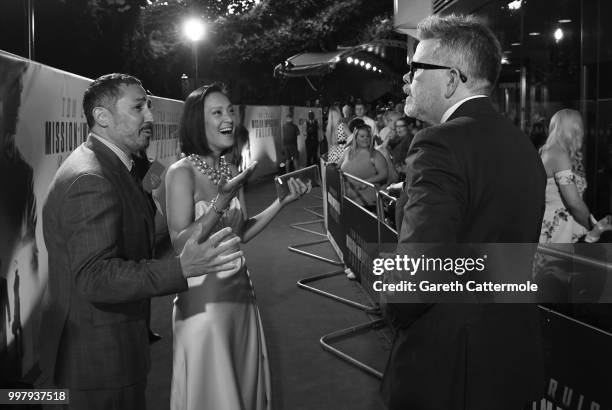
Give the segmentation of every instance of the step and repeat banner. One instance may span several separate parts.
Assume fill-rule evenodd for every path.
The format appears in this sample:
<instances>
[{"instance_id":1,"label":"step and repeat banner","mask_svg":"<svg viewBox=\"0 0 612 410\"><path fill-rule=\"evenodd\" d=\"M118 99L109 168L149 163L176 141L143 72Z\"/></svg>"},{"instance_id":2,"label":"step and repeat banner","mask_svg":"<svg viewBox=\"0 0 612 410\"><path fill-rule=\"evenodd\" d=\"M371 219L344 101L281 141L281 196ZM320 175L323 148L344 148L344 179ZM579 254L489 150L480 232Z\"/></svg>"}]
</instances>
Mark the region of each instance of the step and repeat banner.
<instances>
[{"instance_id":1,"label":"step and repeat banner","mask_svg":"<svg viewBox=\"0 0 612 410\"><path fill-rule=\"evenodd\" d=\"M280 156L281 136L281 124L280 119L281 111L281 107L275 106L239 106L239 113L241 118L244 111L244 121L239 121L239 130L238 135L241 134L240 128L245 127L248 133L248 143L242 147L242 162L244 167L251 163L252 161L257 160L258 164L251 178L257 179L270 174L276 173Z\"/></svg>"},{"instance_id":2,"label":"step and repeat banner","mask_svg":"<svg viewBox=\"0 0 612 410\"><path fill-rule=\"evenodd\" d=\"M306 123L309 111L313 111L319 125L319 138L322 134L322 108L291 106L262 106L240 105L238 110L236 131L242 158L242 166L244 167L254 160L258 160L258 165L251 178L257 179L276 173L280 163L285 161L282 145L282 127L288 114L293 115L293 121L298 127L300 131L298 138L299 163L303 167L306 163L306 149L305 145L306 133Z\"/></svg>"},{"instance_id":3,"label":"step and repeat banner","mask_svg":"<svg viewBox=\"0 0 612 410\"><path fill-rule=\"evenodd\" d=\"M47 251L43 240L42 225L42 207L46 199L49 186L59 166L75 148L87 139L88 129L82 107L82 95L92 80L36 63L0 50L0 386L10 380L36 377L39 344L45 340L38 337L41 303L44 297L48 274ZM259 164L253 178L262 178L277 173L281 149L281 113L295 108L275 106L238 106L236 133L244 166L257 159ZM154 132L146 154L167 167L174 162L180 152L177 135L183 105L181 101L152 97ZM156 220L158 232L165 230L165 218L158 213ZM309 109L296 106L295 112L304 117L304 122ZM153 196L159 201L163 200L163 188ZM317 118L321 119L321 110L316 108Z\"/></svg>"}]
</instances>

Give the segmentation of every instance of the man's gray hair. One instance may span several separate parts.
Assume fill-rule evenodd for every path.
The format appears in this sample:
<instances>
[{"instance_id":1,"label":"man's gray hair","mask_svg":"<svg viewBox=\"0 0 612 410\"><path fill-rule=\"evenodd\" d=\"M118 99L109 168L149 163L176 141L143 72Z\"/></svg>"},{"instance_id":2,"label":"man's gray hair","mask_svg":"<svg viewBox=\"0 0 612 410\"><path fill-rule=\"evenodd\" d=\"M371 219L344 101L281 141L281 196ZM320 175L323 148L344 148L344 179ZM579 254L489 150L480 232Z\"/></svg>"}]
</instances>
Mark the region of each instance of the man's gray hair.
<instances>
[{"instance_id":1,"label":"man's gray hair","mask_svg":"<svg viewBox=\"0 0 612 410\"><path fill-rule=\"evenodd\" d=\"M463 73L468 77L468 82L475 80L475 87L484 87L485 92L490 92L497 82L501 69L502 50L499 41L493 32L482 22L477 17L451 14L447 16L429 16L419 23L417 27L417 35L420 40L438 39L440 46L433 54L462 65L458 69L467 70ZM477 84L482 82L486 84Z\"/></svg>"}]
</instances>

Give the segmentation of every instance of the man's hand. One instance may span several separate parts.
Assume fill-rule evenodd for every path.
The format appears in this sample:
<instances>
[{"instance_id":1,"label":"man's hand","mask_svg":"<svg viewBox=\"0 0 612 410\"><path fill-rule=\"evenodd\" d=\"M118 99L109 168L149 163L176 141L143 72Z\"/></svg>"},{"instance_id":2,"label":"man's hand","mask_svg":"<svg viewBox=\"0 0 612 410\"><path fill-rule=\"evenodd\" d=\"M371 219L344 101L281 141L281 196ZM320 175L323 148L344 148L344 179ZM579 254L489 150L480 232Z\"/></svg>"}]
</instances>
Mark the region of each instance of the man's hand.
<instances>
[{"instance_id":1,"label":"man's hand","mask_svg":"<svg viewBox=\"0 0 612 410\"><path fill-rule=\"evenodd\" d=\"M155 174L151 174L149 178L150 180L150 186L147 186L149 185L143 183L143 188L147 193L151 193L152 191L156 189L160 186L162 181L160 177L159 176Z\"/></svg>"},{"instance_id":2,"label":"man's hand","mask_svg":"<svg viewBox=\"0 0 612 410\"><path fill-rule=\"evenodd\" d=\"M198 276L211 273L222 273L234 271L241 267L242 250L231 253L227 251L237 247L240 242L240 238L232 235L231 228L225 228L210 236L207 240L200 244L199 239L202 232L202 227L200 224L186 243L179 257L183 273L186 278Z\"/></svg>"},{"instance_id":3,"label":"man's hand","mask_svg":"<svg viewBox=\"0 0 612 410\"><path fill-rule=\"evenodd\" d=\"M290 193L281 201L281 205L285 205L303 196L304 194L309 193L312 187L312 183L309 181L305 185L300 179L296 179L292 177L288 179L288 184Z\"/></svg>"}]
</instances>

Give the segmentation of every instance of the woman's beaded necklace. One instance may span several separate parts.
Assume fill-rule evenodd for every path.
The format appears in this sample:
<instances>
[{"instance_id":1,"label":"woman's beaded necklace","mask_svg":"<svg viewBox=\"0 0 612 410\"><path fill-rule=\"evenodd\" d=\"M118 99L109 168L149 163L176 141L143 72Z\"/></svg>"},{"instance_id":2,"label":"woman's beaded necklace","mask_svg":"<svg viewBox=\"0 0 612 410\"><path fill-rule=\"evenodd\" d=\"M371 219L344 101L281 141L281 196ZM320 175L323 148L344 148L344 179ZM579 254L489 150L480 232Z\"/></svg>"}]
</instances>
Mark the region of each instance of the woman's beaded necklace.
<instances>
[{"instance_id":1,"label":"woman's beaded necklace","mask_svg":"<svg viewBox=\"0 0 612 410\"><path fill-rule=\"evenodd\" d=\"M188 158L199 172L207 176L215 185L220 186L225 184L232 176L230 166L226 161L224 156L219 157L219 161L218 168L213 168L204 161L197 155L192 153L192 154L187 155L183 153L181 155Z\"/></svg>"}]
</instances>

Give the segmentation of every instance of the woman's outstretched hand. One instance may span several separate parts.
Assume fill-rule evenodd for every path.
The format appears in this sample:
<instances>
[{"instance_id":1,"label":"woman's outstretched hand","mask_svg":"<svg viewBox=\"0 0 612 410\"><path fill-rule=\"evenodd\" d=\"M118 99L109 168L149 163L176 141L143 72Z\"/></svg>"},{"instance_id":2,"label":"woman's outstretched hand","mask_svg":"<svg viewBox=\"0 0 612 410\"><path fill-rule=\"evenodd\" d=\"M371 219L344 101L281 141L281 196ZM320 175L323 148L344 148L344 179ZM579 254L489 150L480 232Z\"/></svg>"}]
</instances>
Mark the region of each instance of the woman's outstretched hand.
<instances>
[{"instance_id":1,"label":"woman's outstretched hand","mask_svg":"<svg viewBox=\"0 0 612 410\"><path fill-rule=\"evenodd\" d=\"M298 199L302 197L304 194L309 193L312 188L312 184L309 180L305 185L301 180L293 178L288 179L289 193L281 202L281 205L285 205Z\"/></svg>"},{"instance_id":2,"label":"woman's outstretched hand","mask_svg":"<svg viewBox=\"0 0 612 410\"><path fill-rule=\"evenodd\" d=\"M257 161L254 161L244 170L233 178L226 182L226 183L219 187L219 198L217 202L221 207L225 207L237 193L244 184L248 179L253 172L257 165Z\"/></svg>"}]
</instances>

